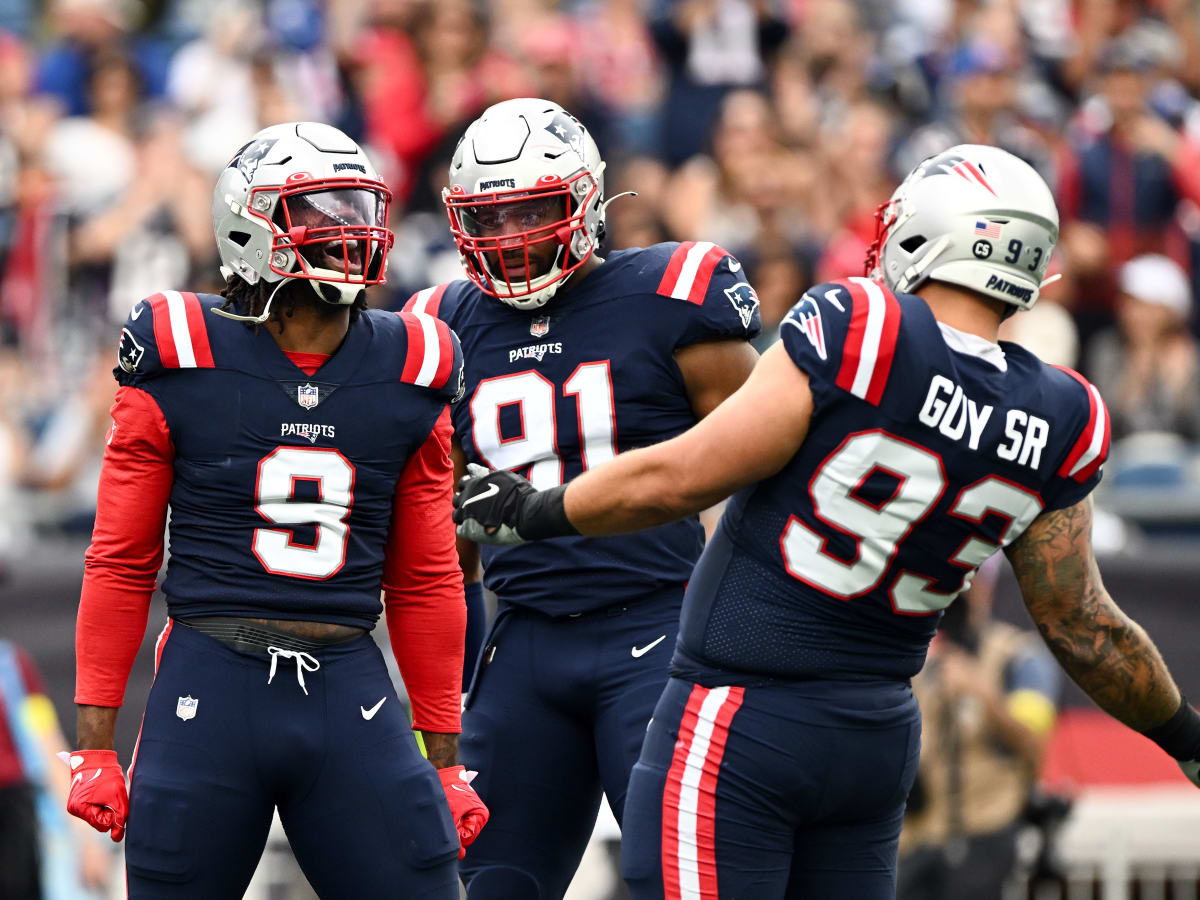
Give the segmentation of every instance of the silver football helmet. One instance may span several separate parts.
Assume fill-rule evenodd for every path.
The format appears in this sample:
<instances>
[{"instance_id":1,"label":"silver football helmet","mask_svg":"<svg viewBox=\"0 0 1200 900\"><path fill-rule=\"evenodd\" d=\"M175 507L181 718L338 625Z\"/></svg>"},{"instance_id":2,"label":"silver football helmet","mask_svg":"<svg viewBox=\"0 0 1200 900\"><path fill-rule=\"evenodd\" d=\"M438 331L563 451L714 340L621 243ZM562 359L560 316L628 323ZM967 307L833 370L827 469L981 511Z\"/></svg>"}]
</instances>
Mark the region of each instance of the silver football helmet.
<instances>
[{"instance_id":1,"label":"silver football helmet","mask_svg":"<svg viewBox=\"0 0 1200 900\"><path fill-rule=\"evenodd\" d=\"M593 139L584 126L555 102L533 98L520 98L492 105L467 128L455 151L449 171L449 186L442 191L451 227L467 276L484 292L518 309L534 309L547 303L573 273L597 250L604 233L604 163ZM528 248L545 243L554 244L555 256L548 272L532 273Z\"/></svg>"},{"instance_id":2,"label":"silver football helmet","mask_svg":"<svg viewBox=\"0 0 1200 900\"><path fill-rule=\"evenodd\" d=\"M212 219L224 276L235 273L250 284L296 279L307 280L321 299L335 305L351 305L368 285L384 282L387 255L395 238L386 225L391 196L361 148L338 129L315 122L293 122L266 127L242 147L219 176L213 192Z\"/></svg>"},{"instance_id":3,"label":"silver football helmet","mask_svg":"<svg viewBox=\"0 0 1200 900\"><path fill-rule=\"evenodd\" d=\"M988 146L963 144L927 158L911 172L877 213L875 240L868 253L865 273L896 291L912 292L931 279L956 284L1025 310L1036 304L1059 233L1059 217L1053 197L1044 180L1030 165L1004 150Z\"/></svg>"}]
</instances>

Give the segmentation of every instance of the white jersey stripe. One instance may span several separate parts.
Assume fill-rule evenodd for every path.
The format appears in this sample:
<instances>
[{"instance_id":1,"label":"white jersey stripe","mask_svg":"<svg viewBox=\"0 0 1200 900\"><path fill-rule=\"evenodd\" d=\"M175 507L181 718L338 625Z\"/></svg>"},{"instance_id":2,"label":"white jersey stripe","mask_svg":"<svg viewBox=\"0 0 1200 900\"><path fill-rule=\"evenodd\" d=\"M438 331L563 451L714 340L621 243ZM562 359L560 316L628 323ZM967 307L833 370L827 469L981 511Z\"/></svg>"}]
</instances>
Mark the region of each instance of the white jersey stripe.
<instances>
[{"instance_id":1,"label":"white jersey stripe","mask_svg":"<svg viewBox=\"0 0 1200 900\"><path fill-rule=\"evenodd\" d=\"M427 314L427 304L437 289L437 285L422 290L417 293L411 312L418 314Z\"/></svg>"},{"instance_id":2,"label":"white jersey stripe","mask_svg":"<svg viewBox=\"0 0 1200 900\"><path fill-rule=\"evenodd\" d=\"M670 296L676 299L686 300L689 296L696 278L699 266L704 257L716 244L710 242L696 242L688 252L676 282L671 292Z\"/></svg>"},{"instance_id":3,"label":"white jersey stripe","mask_svg":"<svg viewBox=\"0 0 1200 900\"><path fill-rule=\"evenodd\" d=\"M862 399L866 398L877 363L881 337L887 310L886 301L879 286L870 279L862 277L854 277L850 279L864 288L868 302L868 313L859 358L859 362L851 388L851 393Z\"/></svg>"},{"instance_id":4,"label":"white jersey stripe","mask_svg":"<svg viewBox=\"0 0 1200 900\"><path fill-rule=\"evenodd\" d=\"M681 779L678 815L678 864L681 900L702 900L700 885L697 834L698 826L699 784L710 750L715 721L720 710L728 698L730 686L712 688L702 701Z\"/></svg>"},{"instance_id":5,"label":"white jersey stripe","mask_svg":"<svg viewBox=\"0 0 1200 900\"><path fill-rule=\"evenodd\" d=\"M164 291L169 313L169 322L180 368L196 368L196 361L187 319L185 302L179 291Z\"/></svg>"},{"instance_id":6,"label":"white jersey stripe","mask_svg":"<svg viewBox=\"0 0 1200 900\"><path fill-rule=\"evenodd\" d=\"M424 340L424 353L420 369L415 379L415 384L424 387L429 387L437 373L440 361L440 349L435 318L425 313L414 310L417 319L421 326Z\"/></svg>"},{"instance_id":7,"label":"white jersey stripe","mask_svg":"<svg viewBox=\"0 0 1200 900\"><path fill-rule=\"evenodd\" d=\"M1105 430L1106 418L1105 406L1095 386L1089 383L1088 388L1092 395L1092 399L1095 404L1096 412L1091 438L1088 448L1069 472L1069 476L1074 476L1093 462L1102 451Z\"/></svg>"}]
</instances>

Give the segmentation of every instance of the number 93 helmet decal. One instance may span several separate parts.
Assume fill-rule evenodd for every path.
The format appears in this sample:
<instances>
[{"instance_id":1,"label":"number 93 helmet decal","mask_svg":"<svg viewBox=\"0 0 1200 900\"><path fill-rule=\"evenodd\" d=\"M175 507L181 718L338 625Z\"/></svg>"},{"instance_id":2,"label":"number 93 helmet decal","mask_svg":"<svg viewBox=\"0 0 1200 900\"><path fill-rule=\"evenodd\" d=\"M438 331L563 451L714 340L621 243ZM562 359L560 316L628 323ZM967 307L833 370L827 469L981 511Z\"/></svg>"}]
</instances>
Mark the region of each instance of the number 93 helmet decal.
<instances>
[{"instance_id":1,"label":"number 93 helmet decal","mask_svg":"<svg viewBox=\"0 0 1200 900\"><path fill-rule=\"evenodd\" d=\"M913 170L877 212L875 240L867 253L866 274L896 291L912 292L931 279L958 285L1026 310L1037 301L1059 233L1058 213L1049 187L1033 168L1012 154L994 147L963 144L927 158Z\"/></svg>"},{"instance_id":2,"label":"number 93 helmet decal","mask_svg":"<svg viewBox=\"0 0 1200 900\"><path fill-rule=\"evenodd\" d=\"M385 282L386 257L395 239L386 224L391 196L361 148L338 129L317 122L276 124L260 131L236 154L218 178L213 194L212 219L224 275L235 273L249 283L276 282L286 278L307 280L321 299L336 305L353 304L366 286Z\"/></svg>"},{"instance_id":3,"label":"number 93 helmet decal","mask_svg":"<svg viewBox=\"0 0 1200 900\"><path fill-rule=\"evenodd\" d=\"M455 151L443 196L452 232L468 278L487 294L519 309L534 309L548 302L572 273L585 263L597 249L604 233L604 165L594 141L578 120L552 101L524 98L494 104L467 128Z\"/></svg>"}]
</instances>

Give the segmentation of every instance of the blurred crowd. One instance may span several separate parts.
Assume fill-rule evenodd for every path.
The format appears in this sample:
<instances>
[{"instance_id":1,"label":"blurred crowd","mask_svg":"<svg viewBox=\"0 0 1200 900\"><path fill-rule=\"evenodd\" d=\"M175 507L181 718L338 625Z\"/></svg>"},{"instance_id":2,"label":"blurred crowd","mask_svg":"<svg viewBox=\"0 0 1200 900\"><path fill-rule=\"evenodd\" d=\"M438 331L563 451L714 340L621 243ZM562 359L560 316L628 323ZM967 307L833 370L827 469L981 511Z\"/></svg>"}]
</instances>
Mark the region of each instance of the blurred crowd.
<instances>
[{"instance_id":1,"label":"blurred crowd","mask_svg":"<svg viewBox=\"0 0 1200 900\"><path fill-rule=\"evenodd\" d=\"M1105 392L1116 440L1130 438L1144 479L1168 485L1194 481L1194 446L1200 438L1200 383L1193 303L1200 269L1200 11L1188 0L301 0L0 0L0 556L19 552L22 536L39 527L90 529L96 469L114 383L108 375L121 321L136 300L163 289L216 290L220 285L209 217L210 189L218 171L253 131L273 122L300 119L330 121L365 144L395 193L396 252L376 305L400 305L412 290L461 275L439 199L448 158L463 127L492 101L534 94L563 103L591 128L606 159L608 195L637 191L611 206L609 247L693 239L715 240L740 257L760 296L768 343L785 311L811 282L859 273L876 212L906 170L928 154L962 141L1000 145L1031 162L1055 189L1063 216L1062 240L1051 271L1060 277L1037 308L1008 322L1009 335L1051 362L1079 367Z\"/></svg>"}]
</instances>

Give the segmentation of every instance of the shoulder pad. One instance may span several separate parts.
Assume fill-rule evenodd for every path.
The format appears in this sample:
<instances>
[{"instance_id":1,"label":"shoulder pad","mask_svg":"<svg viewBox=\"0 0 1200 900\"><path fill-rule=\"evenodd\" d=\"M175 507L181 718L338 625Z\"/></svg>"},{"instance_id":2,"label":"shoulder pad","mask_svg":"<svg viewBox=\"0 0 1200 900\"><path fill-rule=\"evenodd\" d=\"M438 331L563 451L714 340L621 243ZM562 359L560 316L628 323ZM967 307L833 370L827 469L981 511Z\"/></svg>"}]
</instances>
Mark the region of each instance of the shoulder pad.
<instances>
[{"instance_id":1,"label":"shoulder pad","mask_svg":"<svg viewBox=\"0 0 1200 900\"><path fill-rule=\"evenodd\" d=\"M408 339L400 381L418 386L429 388L452 403L460 398L463 387L463 357L458 338L445 322L427 313L399 311L395 313L404 327Z\"/></svg>"},{"instance_id":2,"label":"shoulder pad","mask_svg":"<svg viewBox=\"0 0 1200 900\"><path fill-rule=\"evenodd\" d=\"M812 377L875 405L880 404L894 358L901 319L901 306L892 292L883 285L863 277L854 277L809 288L780 324L781 337L790 356L797 365Z\"/></svg>"},{"instance_id":3,"label":"shoulder pad","mask_svg":"<svg viewBox=\"0 0 1200 900\"><path fill-rule=\"evenodd\" d=\"M695 307L681 344L717 338L750 338L760 333L759 300L753 288L747 280L741 263L725 249L711 242L660 243L643 251L652 257L654 264L645 274L658 279L655 291L658 295L686 302Z\"/></svg>"},{"instance_id":4,"label":"shoulder pad","mask_svg":"<svg viewBox=\"0 0 1200 900\"><path fill-rule=\"evenodd\" d=\"M448 282L415 292L411 295L402 308L402 312L413 313L424 313L436 317L440 317L440 308L447 289L453 282Z\"/></svg>"},{"instance_id":5,"label":"shoulder pad","mask_svg":"<svg viewBox=\"0 0 1200 900\"><path fill-rule=\"evenodd\" d=\"M168 369L212 368L214 364L203 303L194 292L165 291L151 296L134 305L121 332L117 366L113 371L119 381L124 384L159 374Z\"/></svg>"},{"instance_id":6,"label":"shoulder pad","mask_svg":"<svg viewBox=\"0 0 1200 900\"><path fill-rule=\"evenodd\" d=\"M1104 402L1097 388L1072 369L1062 366L1054 366L1069 376L1086 391L1087 407L1087 417L1072 446L1056 474L1062 478L1070 478L1084 484L1097 473L1107 457L1111 433L1110 419Z\"/></svg>"}]
</instances>

